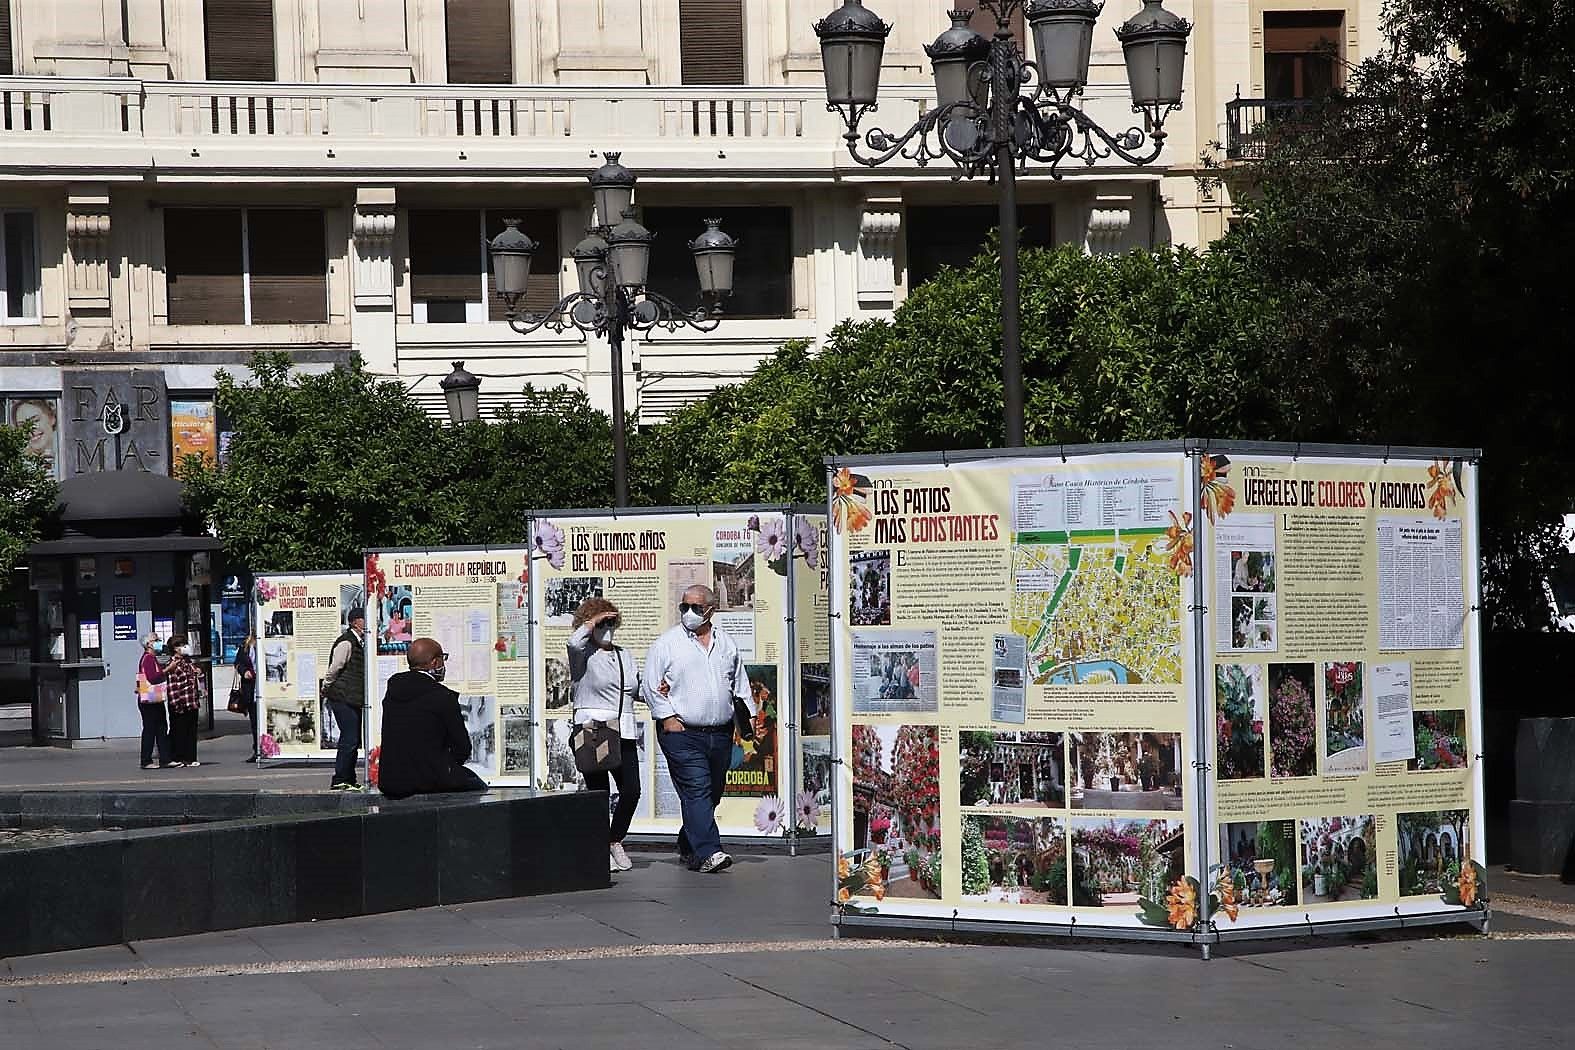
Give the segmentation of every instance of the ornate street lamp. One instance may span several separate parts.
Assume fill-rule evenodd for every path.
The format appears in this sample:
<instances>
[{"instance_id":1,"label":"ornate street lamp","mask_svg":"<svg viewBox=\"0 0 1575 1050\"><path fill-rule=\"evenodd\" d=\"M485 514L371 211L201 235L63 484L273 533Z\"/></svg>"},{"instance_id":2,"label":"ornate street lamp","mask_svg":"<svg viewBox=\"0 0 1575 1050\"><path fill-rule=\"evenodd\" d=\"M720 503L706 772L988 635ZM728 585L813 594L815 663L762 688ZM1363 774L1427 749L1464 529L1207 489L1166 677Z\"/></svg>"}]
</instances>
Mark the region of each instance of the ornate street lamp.
<instances>
[{"instance_id":1,"label":"ornate street lamp","mask_svg":"<svg viewBox=\"0 0 1575 1050\"><path fill-rule=\"evenodd\" d=\"M615 501L620 507L629 505L627 449L623 380L623 341L625 331L677 330L682 327L711 332L720 324L721 303L732 291L734 258L738 242L720 230L720 220L706 219L706 228L689 246L694 256L701 297L698 305L687 309L648 288L650 254L655 235L639 223L631 207L637 176L619 162L620 153L604 153L605 164L590 176L597 221L572 251L580 288L538 315L520 308L528 283L531 256L537 247L519 228L519 219L505 219L505 229L489 242L495 288L506 304L510 328L523 335L544 327L559 333L573 327L586 334L606 335L611 350Z\"/></svg>"},{"instance_id":2,"label":"ornate street lamp","mask_svg":"<svg viewBox=\"0 0 1575 1050\"><path fill-rule=\"evenodd\" d=\"M463 361L454 361L452 372L440 382L440 388L443 392L450 421L455 425L478 421L480 417L479 398L480 379L466 370ZM528 269L528 253L525 264Z\"/></svg>"},{"instance_id":3,"label":"ornate street lamp","mask_svg":"<svg viewBox=\"0 0 1575 1050\"><path fill-rule=\"evenodd\" d=\"M1181 105L1185 50L1191 24L1163 9L1160 0L1143 0L1143 9L1115 31L1125 54L1133 111L1144 116L1144 126L1111 133L1073 103L1087 85L1093 30L1104 0L979 0L996 17L997 31L988 39L968 28L973 10L952 11L952 25L925 49L931 61L938 102L907 129L892 134L876 126L860 131L867 113L877 108L879 73L885 40L892 28L857 0L843 0L842 5L814 26L821 43L828 107L842 116L848 153L859 163L873 167L901 157L925 167L933 159L951 159L961 178L986 174L999 185L1002 268L1002 348L1006 445L1019 448L1024 442L1019 307L1018 226L1014 177L1032 161L1047 164L1052 177L1061 178L1060 164L1069 159L1090 165L1113 155L1139 167L1155 162L1164 146L1164 120ZM1021 11L1032 35L1035 60L1026 59L1015 43L1010 22Z\"/></svg>"}]
</instances>

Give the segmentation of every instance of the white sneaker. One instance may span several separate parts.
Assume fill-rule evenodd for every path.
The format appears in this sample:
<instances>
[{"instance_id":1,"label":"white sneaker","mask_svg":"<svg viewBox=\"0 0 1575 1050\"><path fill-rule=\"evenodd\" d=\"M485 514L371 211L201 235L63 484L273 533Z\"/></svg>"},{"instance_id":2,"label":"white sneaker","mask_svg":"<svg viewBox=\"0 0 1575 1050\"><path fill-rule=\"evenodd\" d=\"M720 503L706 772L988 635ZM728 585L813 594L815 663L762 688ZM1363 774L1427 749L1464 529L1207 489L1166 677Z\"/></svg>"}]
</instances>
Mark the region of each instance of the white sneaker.
<instances>
[{"instance_id":1,"label":"white sneaker","mask_svg":"<svg viewBox=\"0 0 1575 1050\"><path fill-rule=\"evenodd\" d=\"M609 852L614 871L628 871L633 868L633 864L621 842L611 844Z\"/></svg>"},{"instance_id":2,"label":"white sneaker","mask_svg":"<svg viewBox=\"0 0 1575 1050\"><path fill-rule=\"evenodd\" d=\"M733 860L730 855L723 851L717 851L704 862L698 870L702 873L715 873L720 872L731 866Z\"/></svg>"},{"instance_id":3,"label":"white sneaker","mask_svg":"<svg viewBox=\"0 0 1575 1050\"><path fill-rule=\"evenodd\" d=\"M199 761L194 760L185 764L187 768L192 768L199 767L203 764Z\"/></svg>"},{"instance_id":4,"label":"white sneaker","mask_svg":"<svg viewBox=\"0 0 1575 1050\"><path fill-rule=\"evenodd\" d=\"M617 859L609 853L609 869L610 873L615 874L621 873L623 870L619 865Z\"/></svg>"}]
</instances>

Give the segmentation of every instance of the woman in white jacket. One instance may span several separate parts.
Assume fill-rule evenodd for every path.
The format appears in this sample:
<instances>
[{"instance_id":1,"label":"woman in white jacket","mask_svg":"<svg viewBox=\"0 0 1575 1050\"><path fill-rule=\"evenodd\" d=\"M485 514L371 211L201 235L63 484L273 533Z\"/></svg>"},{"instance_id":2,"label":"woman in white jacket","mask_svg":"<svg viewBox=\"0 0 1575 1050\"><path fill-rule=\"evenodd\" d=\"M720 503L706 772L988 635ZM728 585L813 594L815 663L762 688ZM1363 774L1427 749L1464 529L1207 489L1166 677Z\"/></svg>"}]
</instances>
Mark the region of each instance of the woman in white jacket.
<instances>
[{"instance_id":1,"label":"woman in white jacket","mask_svg":"<svg viewBox=\"0 0 1575 1050\"><path fill-rule=\"evenodd\" d=\"M584 726L594 721L617 725L621 742L621 763L615 770L583 774L587 791L608 791L612 778L616 777L618 797L609 828L609 862L611 872L626 871L633 867L623 844L641 794L636 722L633 708L640 689L640 664L632 654L613 643L620 620L619 610L612 602L596 596L582 601L573 615L573 631L567 643L567 660L570 673L574 724Z\"/></svg>"}]
</instances>

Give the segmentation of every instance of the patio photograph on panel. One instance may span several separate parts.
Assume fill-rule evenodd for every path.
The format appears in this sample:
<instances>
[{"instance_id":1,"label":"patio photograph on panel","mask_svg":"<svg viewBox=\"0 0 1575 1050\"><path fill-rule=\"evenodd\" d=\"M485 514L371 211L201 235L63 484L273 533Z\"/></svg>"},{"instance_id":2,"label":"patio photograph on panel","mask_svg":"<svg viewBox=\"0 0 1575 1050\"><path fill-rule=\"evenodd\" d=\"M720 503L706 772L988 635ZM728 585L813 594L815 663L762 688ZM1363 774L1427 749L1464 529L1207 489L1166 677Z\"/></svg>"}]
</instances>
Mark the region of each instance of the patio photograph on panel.
<instances>
[{"instance_id":1,"label":"patio photograph on panel","mask_svg":"<svg viewBox=\"0 0 1575 1050\"><path fill-rule=\"evenodd\" d=\"M1228 869L1236 891L1237 902L1241 908L1292 906L1298 903L1299 873L1297 869L1296 821L1292 820L1226 823L1221 826L1221 864Z\"/></svg>"},{"instance_id":2,"label":"patio photograph on panel","mask_svg":"<svg viewBox=\"0 0 1575 1050\"><path fill-rule=\"evenodd\" d=\"M966 902L1038 905L1065 905L1067 901L1067 855L1064 822L1053 818L1032 819L968 814L963 818L961 856L962 899Z\"/></svg>"},{"instance_id":3,"label":"patio photograph on panel","mask_svg":"<svg viewBox=\"0 0 1575 1050\"><path fill-rule=\"evenodd\" d=\"M938 729L934 726L854 724L852 729L854 836L854 850L869 850L880 862L888 897L940 898L942 872Z\"/></svg>"},{"instance_id":4,"label":"patio photograph on panel","mask_svg":"<svg viewBox=\"0 0 1575 1050\"><path fill-rule=\"evenodd\" d=\"M1006 732L962 731L959 735L960 774L959 801L964 807L1010 806L1033 808L1062 808L1065 804L1063 737L1060 733L1021 731Z\"/></svg>"},{"instance_id":5,"label":"patio photograph on panel","mask_svg":"<svg viewBox=\"0 0 1575 1050\"><path fill-rule=\"evenodd\" d=\"M1073 902L1090 906L1136 906L1140 896L1153 900L1163 899L1167 888L1185 873L1184 824L1178 820L1149 820L1080 818L1074 817L1069 822L1071 829L1071 847L1074 871L1086 872L1088 899Z\"/></svg>"},{"instance_id":6,"label":"patio photograph on panel","mask_svg":"<svg viewBox=\"0 0 1575 1050\"><path fill-rule=\"evenodd\" d=\"M1370 815L1302 819L1300 823L1302 858L1302 891L1305 904L1315 904L1374 899L1378 896L1377 857L1374 816Z\"/></svg>"}]
</instances>

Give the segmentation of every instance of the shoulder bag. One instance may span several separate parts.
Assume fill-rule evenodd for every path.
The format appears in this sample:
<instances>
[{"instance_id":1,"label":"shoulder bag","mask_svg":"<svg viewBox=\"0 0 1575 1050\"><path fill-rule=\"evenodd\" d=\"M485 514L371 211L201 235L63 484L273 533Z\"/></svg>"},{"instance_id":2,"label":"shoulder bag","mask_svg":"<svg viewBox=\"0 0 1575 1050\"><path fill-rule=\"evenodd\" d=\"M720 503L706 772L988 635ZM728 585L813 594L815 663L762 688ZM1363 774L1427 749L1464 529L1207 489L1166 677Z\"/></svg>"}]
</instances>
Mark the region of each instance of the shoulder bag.
<instances>
[{"instance_id":1,"label":"shoulder bag","mask_svg":"<svg viewBox=\"0 0 1575 1050\"><path fill-rule=\"evenodd\" d=\"M622 648L615 647L613 651L619 667L619 718L614 722L594 721L585 726L576 724L570 738L570 745L577 768L581 774L610 771L621 767L621 742L620 725L625 696L625 677Z\"/></svg>"},{"instance_id":2,"label":"shoulder bag","mask_svg":"<svg viewBox=\"0 0 1575 1050\"><path fill-rule=\"evenodd\" d=\"M243 698L243 689L238 666L234 666L232 670L232 682L229 692L227 710L232 713L241 714L246 714L247 710Z\"/></svg>"}]
</instances>

